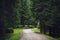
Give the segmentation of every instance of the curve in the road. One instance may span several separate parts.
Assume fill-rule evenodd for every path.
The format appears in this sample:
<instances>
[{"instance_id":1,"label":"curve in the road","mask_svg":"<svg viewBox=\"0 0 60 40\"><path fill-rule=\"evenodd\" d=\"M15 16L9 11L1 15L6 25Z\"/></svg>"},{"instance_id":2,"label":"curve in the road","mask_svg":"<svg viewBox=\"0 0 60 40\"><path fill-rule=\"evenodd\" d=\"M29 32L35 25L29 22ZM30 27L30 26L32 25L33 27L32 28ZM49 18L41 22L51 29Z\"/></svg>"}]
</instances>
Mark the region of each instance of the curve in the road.
<instances>
[{"instance_id":1,"label":"curve in the road","mask_svg":"<svg viewBox=\"0 0 60 40\"><path fill-rule=\"evenodd\" d=\"M30 29L24 29L23 32L22 36L20 40L52 40L48 38L40 34L40 35L35 33Z\"/></svg>"}]
</instances>

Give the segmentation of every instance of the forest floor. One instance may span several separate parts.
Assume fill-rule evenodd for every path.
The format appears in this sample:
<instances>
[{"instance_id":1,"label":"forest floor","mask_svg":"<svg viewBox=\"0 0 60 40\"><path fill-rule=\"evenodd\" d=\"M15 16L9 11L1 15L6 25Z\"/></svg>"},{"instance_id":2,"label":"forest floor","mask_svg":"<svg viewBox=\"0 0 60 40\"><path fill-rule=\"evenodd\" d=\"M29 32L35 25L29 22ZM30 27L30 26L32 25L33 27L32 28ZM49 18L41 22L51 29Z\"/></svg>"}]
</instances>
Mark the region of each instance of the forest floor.
<instances>
[{"instance_id":1,"label":"forest floor","mask_svg":"<svg viewBox=\"0 0 60 40\"><path fill-rule=\"evenodd\" d=\"M20 40L53 40L41 34L34 33L31 29L24 29L23 32L22 36Z\"/></svg>"}]
</instances>

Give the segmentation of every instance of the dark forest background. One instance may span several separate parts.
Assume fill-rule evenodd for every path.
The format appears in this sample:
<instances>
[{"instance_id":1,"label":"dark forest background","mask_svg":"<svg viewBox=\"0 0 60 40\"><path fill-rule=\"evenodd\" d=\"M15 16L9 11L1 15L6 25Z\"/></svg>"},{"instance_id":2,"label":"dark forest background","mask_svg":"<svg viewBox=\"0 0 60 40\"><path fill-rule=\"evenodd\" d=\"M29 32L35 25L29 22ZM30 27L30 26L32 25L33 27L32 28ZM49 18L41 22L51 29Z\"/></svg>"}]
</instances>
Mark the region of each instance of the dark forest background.
<instances>
[{"instance_id":1,"label":"dark forest background","mask_svg":"<svg viewBox=\"0 0 60 40\"><path fill-rule=\"evenodd\" d=\"M38 29L39 27L40 31L40 32L46 34L48 32L50 36L54 37L58 37L59 39L60 35L60 0L0 0L0 36L3 36L8 33L13 33L13 29L16 28L24 28L26 24L30 29L32 27L29 25L33 25L33 27L37 27L38 23L39 23Z\"/></svg>"}]
</instances>

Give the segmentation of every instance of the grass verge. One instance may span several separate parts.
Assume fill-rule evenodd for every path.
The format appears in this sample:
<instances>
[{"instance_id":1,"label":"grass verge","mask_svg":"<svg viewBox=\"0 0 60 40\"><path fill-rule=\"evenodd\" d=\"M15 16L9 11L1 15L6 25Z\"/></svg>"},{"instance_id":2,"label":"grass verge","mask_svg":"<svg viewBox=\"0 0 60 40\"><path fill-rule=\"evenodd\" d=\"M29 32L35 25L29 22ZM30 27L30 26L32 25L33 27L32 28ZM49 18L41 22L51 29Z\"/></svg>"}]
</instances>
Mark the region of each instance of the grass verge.
<instances>
[{"instance_id":1,"label":"grass verge","mask_svg":"<svg viewBox=\"0 0 60 40\"><path fill-rule=\"evenodd\" d=\"M19 29L14 29L14 33L13 33L9 36L7 37L10 37L5 40L19 40L21 36L22 32L22 29L21 29L17 28Z\"/></svg>"},{"instance_id":2,"label":"grass verge","mask_svg":"<svg viewBox=\"0 0 60 40\"><path fill-rule=\"evenodd\" d=\"M40 33L40 29L36 28L33 28L32 31L36 33L38 33L52 40L59 40L57 39L47 35L43 34Z\"/></svg>"},{"instance_id":3,"label":"grass verge","mask_svg":"<svg viewBox=\"0 0 60 40\"><path fill-rule=\"evenodd\" d=\"M40 29L36 28L33 28L32 31L36 33L40 33Z\"/></svg>"}]
</instances>

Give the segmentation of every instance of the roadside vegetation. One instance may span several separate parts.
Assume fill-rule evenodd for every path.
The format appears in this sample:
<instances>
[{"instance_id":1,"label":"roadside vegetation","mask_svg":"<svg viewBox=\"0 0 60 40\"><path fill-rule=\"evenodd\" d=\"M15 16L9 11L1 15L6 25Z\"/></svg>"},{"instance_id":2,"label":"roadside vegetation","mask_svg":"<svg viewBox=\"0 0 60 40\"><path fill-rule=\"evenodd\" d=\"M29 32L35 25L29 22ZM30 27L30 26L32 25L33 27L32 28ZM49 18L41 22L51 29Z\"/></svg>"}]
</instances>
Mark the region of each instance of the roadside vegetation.
<instances>
[{"instance_id":1,"label":"roadside vegetation","mask_svg":"<svg viewBox=\"0 0 60 40\"><path fill-rule=\"evenodd\" d=\"M19 40L21 36L22 32L23 29L17 28L18 29L14 29L14 33L12 33L9 37L9 34L6 40Z\"/></svg>"},{"instance_id":2,"label":"roadside vegetation","mask_svg":"<svg viewBox=\"0 0 60 40\"><path fill-rule=\"evenodd\" d=\"M60 0L2 0L0 1L0 40L1 40L1 37L2 37L2 39L4 39L5 40L5 36L6 34L9 35L10 37L7 38L6 40L18 40L19 37L19 32L21 32L22 34L21 29L14 29L14 28L18 28L21 27L21 28L25 28L28 29L28 28L37 27L37 25L39 25L39 29L35 28L33 31L37 33L39 33L39 32L43 34L46 34L52 37L58 38L58 40L60 40ZM20 26L21 24L22 26ZM14 31L14 34L13 31ZM14 30L15 30L15 31ZM9 34L8 34L9 33ZM4 37L4 38L3 37Z\"/></svg>"},{"instance_id":3,"label":"roadside vegetation","mask_svg":"<svg viewBox=\"0 0 60 40\"><path fill-rule=\"evenodd\" d=\"M33 28L32 31L36 33L40 33L40 29L36 28Z\"/></svg>"},{"instance_id":4,"label":"roadside vegetation","mask_svg":"<svg viewBox=\"0 0 60 40\"><path fill-rule=\"evenodd\" d=\"M36 28L33 28L32 31L36 33L40 34L47 37L48 38L54 40L58 40L60 39L54 38L52 37L47 35L41 34L40 29Z\"/></svg>"}]
</instances>

